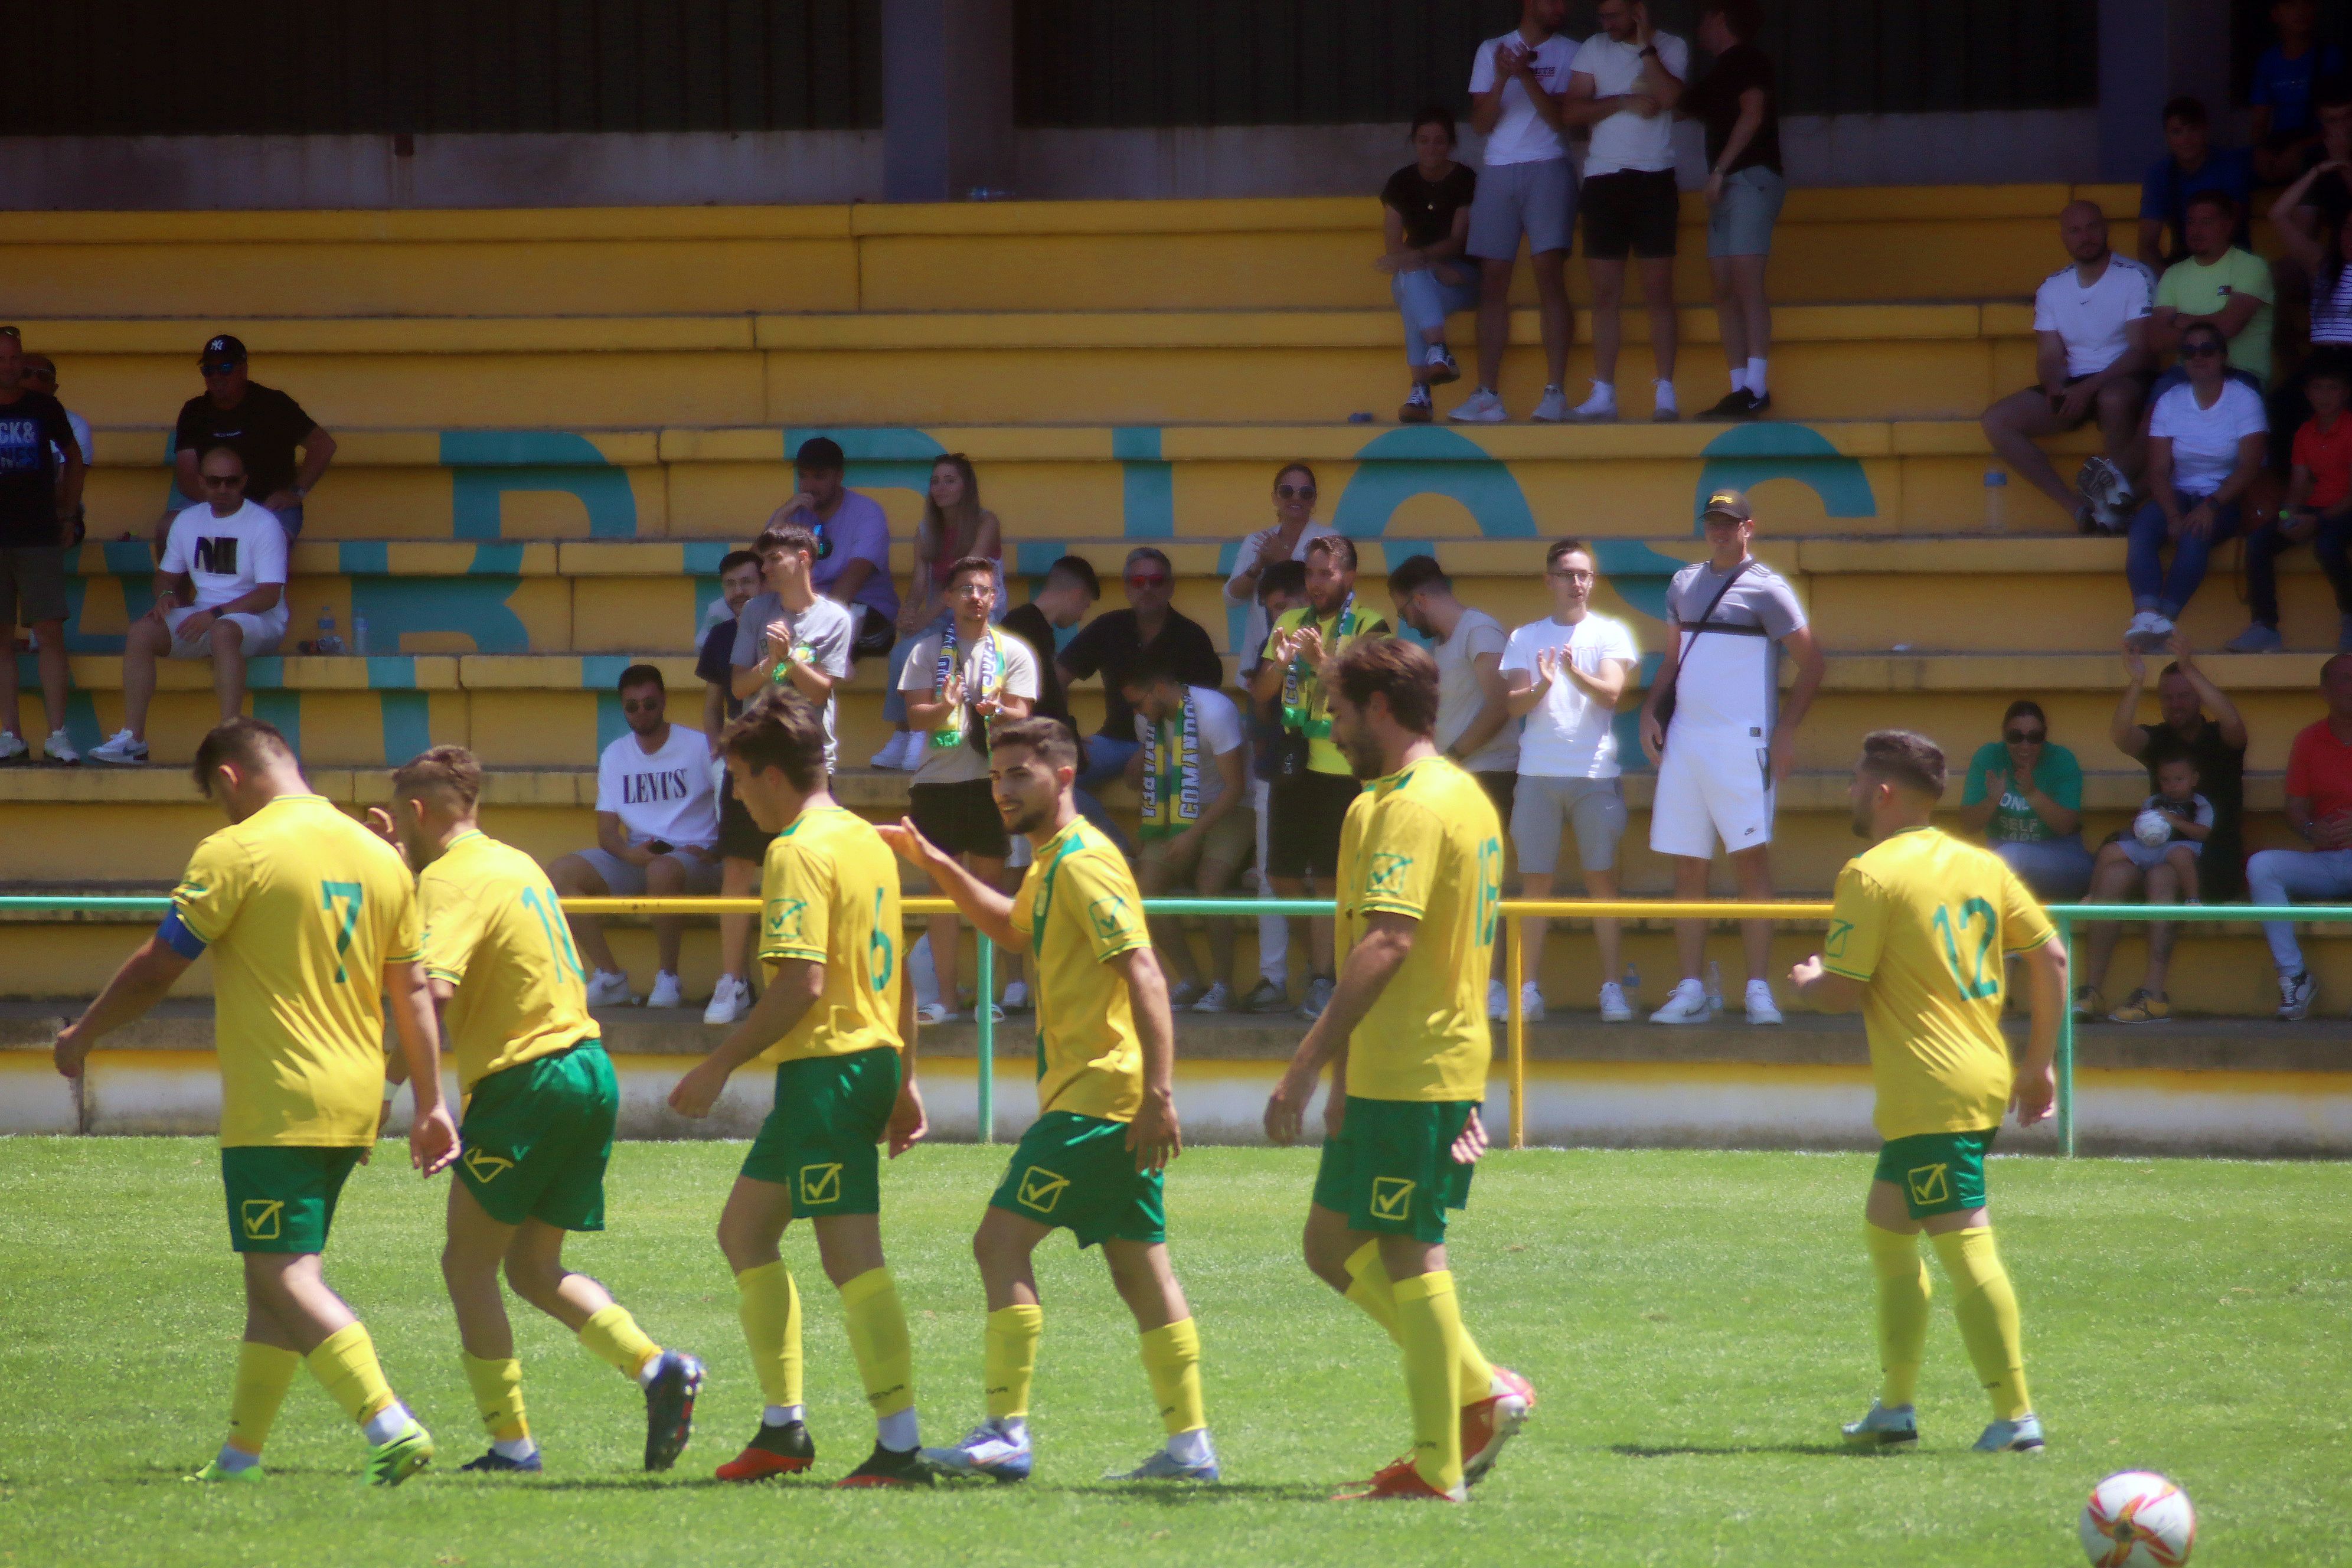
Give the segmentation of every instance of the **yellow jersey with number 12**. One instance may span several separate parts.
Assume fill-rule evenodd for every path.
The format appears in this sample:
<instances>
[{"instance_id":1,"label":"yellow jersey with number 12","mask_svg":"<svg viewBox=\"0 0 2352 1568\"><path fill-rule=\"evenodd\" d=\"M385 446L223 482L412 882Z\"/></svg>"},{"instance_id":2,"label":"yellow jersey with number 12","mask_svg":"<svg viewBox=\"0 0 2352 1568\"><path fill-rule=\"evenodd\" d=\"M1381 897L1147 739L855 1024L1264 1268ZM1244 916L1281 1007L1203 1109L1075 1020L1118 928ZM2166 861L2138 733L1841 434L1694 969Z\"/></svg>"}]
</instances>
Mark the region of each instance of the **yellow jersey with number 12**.
<instances>
[{"instance_id":1,"label":"yellow jersey with number 12","mask_svg":"<svg viewBox=\"0 0 2352 1568\"><path fill-rule=\"evenodd\" d=\"M564 1050L601 1034L588 1009L583 969L553 889L539 865L525 853L476 830L457 837L418 879L426 973L457 988L445 1011L445 1050L455 1059L462 1091L468 1095L488 1075Z\"/></svg>"},{"instance_id":2,"label":"yellow jersey with number 12","mask_svg":"<svg viewBox=\"0 0 2352 1568\"><path fill-rule=\"evenodd\" d=\"M1142 1055L1126 977L1108 961L1150 944L1138 889L1123 856L1094 826L1079 817L1036 851L1010 912L1012 924L1027 937L1035 961L1039 1112L1058 1110L1114 1121L1132 1121L1142 1102Z\"/></svg>"},{"instance_id":3,"label":"yellow jersey with number 12","mask_svg":"<svg viewBox=\"0 0 2352 1568\"><path fill-rule=\"evenodd\" d=\"M763 868L758 953L772 981L777 963L799 959L825 965L822 994L784 1037L764 1050L759 1059L768 1062L844 1056L880 1047L904 1049L898 1027L901 918L896 857L871 823L837 805L805 809L770 843Z\"/></svg>"},{"instance_id":4,"label":"yellow jersey with number 12","mask_svg":"<svg viewBox=\"0 0 2352 1568\"><path fill-rule=\"evenodd\" d=\"M175 921L211 952L214 969L216 1053L223 1081L222 1146L364 1147L374 1142L384 1082L383 967L416 961L422 946L414 879L397 851L319 795L280 795L243 821L211 834L198 846L172 897Z\"/></svg>"},{"instance_id":5,"label":"yellow jersey with number 12","mask_svg":"<svg viewBox=\"0 0 2352 1568\"><path fill-rule=\"evenodd\" d=\"M2039 947L2053 934L2051 921L2016 876L1994 855L1927 826L1895 834L1848 863L1837 879L1832 921L1822 952L1825 969L1864 984L1864 1011L1876 1093L1874 1126L1886 1140L1939 1132L1988 1131L2000 1124L2011 1093L2014 1069L2000 1024L2006 955Z\"/></svg>"}]
</instances>

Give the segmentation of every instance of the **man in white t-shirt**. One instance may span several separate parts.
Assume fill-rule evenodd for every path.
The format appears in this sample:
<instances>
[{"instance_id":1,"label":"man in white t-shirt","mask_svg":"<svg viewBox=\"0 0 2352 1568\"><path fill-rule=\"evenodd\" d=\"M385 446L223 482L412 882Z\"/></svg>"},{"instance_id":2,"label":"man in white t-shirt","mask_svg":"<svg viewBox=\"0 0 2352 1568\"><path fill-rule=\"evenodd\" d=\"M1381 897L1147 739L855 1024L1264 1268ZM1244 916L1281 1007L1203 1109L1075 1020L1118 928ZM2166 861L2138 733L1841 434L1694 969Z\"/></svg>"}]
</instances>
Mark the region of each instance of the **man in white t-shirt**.
<instances>
[{"instance_id":1,"label":"man in white t-shirt","mask_svg":"<svg viewBox=\"0 0 2352 1568\"><path fill-rule=\"evenodd\" d=\"M88 754L93 763L127 766L145 763L149 755L144 732L160 658L211 660L222 723L236 717L243 708L248 659L275 652L288 626L286 536L275 515L245 498L246 468L236 449L222 445L202 456L198 481L209 499L177 513L170 525L163 554L157 569L155 605L128 631L123 659L124 728Z\"/></svg>"},{"instance_id":2,"label":"man in white t-shirt","mask_svg":"<svg viewBox=\"0 0 2352 1568\"><path fill-rule=\"evenodd\" d=\"M1135 735L1140 748L1129 763L1129 777L1141 799L1139 884L1146 899L1188 890L1202 898L1225 898L1253 850L1255 821L1246 789L1244 731L1239 710L1230 698L1210 688L1188 685L1168 658L1149 654L1125 673L1120 692L1135 711ZM1233 985L1235 921L1223 917L1204 920L1211 956L1210 979L1204 983L1180 920L1154 915L1148 920L1155 948L1171 976L1171 1006L1213 1014L1231 1012L1236 1005Z\"/></svg>"},{"instance_id":3,"label":"man in white t-shirt","mask_svg":"<svg viewBox=\"0 0 2352 1568\"><path fill-rule=\"evenodd\" d=\"M1615 710L1639 668L1639 650L1626 625L1589 608L1597 576L1596 555L1582 541L1567 537L1547 552L1545 575L1555 606L1552 616L1513 631L1499 664L1511 715L1525 720L1517 750L1518 780L1509 820L1526 900L1552 898L1564 829L1573 828L1587 897L1614 900L1621 891L1616 853L1627 821L1614 725ZM1600 973L1599 1015L1604 1023L1629 1022L1633 1014L1620 980L1620 926L1615 919L1595 919ZM1522 924L1524 969L1519 978L1524 1015L1532 1021L1545 1016L1538 978L1550 921L1528 916Z\"/></svg>"},{"instance_id":4,"label":"man in white t-shirt","mask_svg":"<svg viewBox=\"0 0 2352 1568\"><path fill-rule=\"evenodd\" d=\"M1687 41L1656 30L1642 0L1602 0L1596 14L1601 29L1579 49L1565 112L1569 122L1591 126L1581 205L1588 271L1593 290L1591 316L1594 366L1592 392L1567 417L1579 423L1612 422L1619 415L1615 384L1621 338L1620 313L1628 254L1638 259L1648 312L1654 363L1654 421L1680 418L1673 382L1678 340L1672 276L1680 214L1672 120L1690 69Z\"/></svg>"},{"instance_id":5,"label":"man in white t-shirt","mask_svg":"<svg viewBox=\"0 0 2352 1568\"><path fill-rule=\"evenodd\" d=\"M2002 397L1985 410L1979 423L2000 459L2084 526L2116 531L2129 515L2126 499L2138 487L2145 461L2139 424L2155 365L2148 337L2157 280L2145 265L2110 251L2106 220L2096 203L2076 200L2059 214L2061 237L2072 260L2038 286L2034 314L2038 384ZM2035 440L2072 431L2095 416L2102 433L2105 453L2085 464L2078 488L2067 486Z\"/></svg>"},{"instance_id":6,"label":"man in white t-shirt","mask_svg":"<svg viewBox=\"0 0 2352 1568\"><path fill-rule=\"evenodd\" d=\"M595 815L598 846L565 855L548 866L548 875L558 894L567 897L676 897L719 892L719 810L706 736L666 721L666 684L657 667L640 663L623 670L617 691L628 732L611 742L600 756ZM587 990L590 1005L634 1005L637 998L604 936L600 916L568 916L579 952L593 965ZM677 966L685 916L653 917L658 956L656 978L646 1005L676 1008L683 1004Z\"/></svg>"},{"instance_id":7,"label":"man in white t-shirt","mask_svg":"<svg viewBox=\"0 0 2352 1568\"><path fill-rule=\"evenodd\" d=\"M1572 240L1577 195L1562 111L1578 46L1558 31L1565 22L1566 0L1523 0L1519 26L1478 47L1470 80L1473 128L1485 141L1465 248L1481 268L1477 388L1449 416L1464 423L1501 423L1508 416L1497 391L1508 337L1510 277L1523 235L1528 242L1538 294L1548 381L1533 418L1555 422L1566 417L1565 369L1573 321L1564 279L1564 263Z\"/></svg>"}]
</instances>

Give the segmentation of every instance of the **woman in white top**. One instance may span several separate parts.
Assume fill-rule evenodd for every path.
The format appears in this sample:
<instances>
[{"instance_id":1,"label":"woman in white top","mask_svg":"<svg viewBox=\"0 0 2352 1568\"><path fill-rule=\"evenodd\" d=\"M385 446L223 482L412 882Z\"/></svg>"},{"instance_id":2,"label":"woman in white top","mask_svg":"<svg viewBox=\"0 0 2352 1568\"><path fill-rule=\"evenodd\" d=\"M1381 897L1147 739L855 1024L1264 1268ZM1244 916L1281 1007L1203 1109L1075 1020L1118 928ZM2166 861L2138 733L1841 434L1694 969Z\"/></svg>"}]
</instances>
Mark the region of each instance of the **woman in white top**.
<instances>
[{"instance_id":1,"label":"woman in white top","mask_svg":"<svg viewBox=\"0 0 2352 1568\"><path fill-rule=\"evenodd\" d=\"M1223 595L1229 605L1248 607L1244 634L1237 649L1244 671L1254 665L1269 635L1269 625L1257 595L1264 569L1282 560L1304 561L1308 547L1318 538L1337 535L1337 531L1314 520L1318 493L1314 471L1304 462L1293 461L1276 474L1273 494L1276 524L1252 533L1242 542L1236 559L1236 569L1224 584Z\"/></svg>"},{"instance_id":2,"label":"woman in white top","mask_svg":"<svg viewBox=\"0 0 2352 1568\"><path fill-rule=\"evenodd\" d=\"M978 479L971 461L962 453L950 453L935 459L915 543L915 556L908 591L901 602L898 637L889 658L884 715L895 726L890 739L871 761L873 767L913 770L923 758L922 737L910 730L899 679L914 640L940 632L950 619L943 579L948 565L965 557L979 556L996 561L995 600L999 620L1006 605L1001 523L995 513L981 506Z\"/></svg>"},{"instance_id":3,"label":"woman in white top","mask_svg":"<svg viewBox=\"0 0 2352 1568\"><path fill-rule=\"evenodd\" d=\"M2130 523L2126 573L2137 611L2125 634L2127 644L2145 652L2164 648L2174 632L2174 621L2201 584L2212 549L2237 531L2242 502L2263 468L2268 425L2259 393L2227 374L2227 341L2216 327L2200 321L2180 334L2180 358L2189 378L2158 397L2150 416L2146 482L2150 497ZM2175 547L2169 569L2162 563L2160 551L2168 539Z\"/></svg>"}]
</instances>

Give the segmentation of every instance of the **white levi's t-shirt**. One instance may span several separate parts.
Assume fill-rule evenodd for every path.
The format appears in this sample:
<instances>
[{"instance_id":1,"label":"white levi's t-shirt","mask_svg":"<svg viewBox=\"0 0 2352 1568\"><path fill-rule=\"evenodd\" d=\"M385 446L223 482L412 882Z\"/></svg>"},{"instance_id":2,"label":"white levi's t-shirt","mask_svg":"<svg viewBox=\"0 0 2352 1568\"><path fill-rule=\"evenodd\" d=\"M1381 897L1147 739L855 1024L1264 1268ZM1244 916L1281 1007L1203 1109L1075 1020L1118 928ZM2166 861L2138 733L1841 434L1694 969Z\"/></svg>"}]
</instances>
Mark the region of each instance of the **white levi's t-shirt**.
<instances>
[{"instance_id":1,"label":"white levi's t-shirt","mask_svg":"<svg viewBox=\"0 0 2352 1568\"><path fill-rule=\"evenodd\" d=\"M284 529L274 514L248 500L226 518L215 515L209 502L185 508L173 519L159 572L188 574L194 583L195 608L211 609L245 595L262 584L288 583L287 545ZM259 615L282 634L289 611L282 594L277 605Z\"/></svg>"},{"instance_id":2,"label":"white levi's t-shirt","mask_svg":"<svg viewBox=\"0 0 2352 1568\"><path fill-rule=\"evenodd\" d=\"M2267 431L2266 413L2261 395L2233 377L2223 379L2220 395L2210 408L2199 406L2193 385L2185 383L2168 389L2158 401L2150 420L2148 436L2170 439L2174 487L2183 494L2200 497L2212 494L2226 480L2236 465L2238 442L2244 437Z\"/></svg>"},{"instance_id":3,"label":"white levi's t-shirt","mask_svg":"<svg viewBox=\"0 0 2352 1568\"><path fill-rule=\"evenodd\" d=\"M1213 759L1232 753L1244 744L1244 731L1238 706L1221 691L1196 686L1186 689L1192 705L1199 748L1200 805L1203 810L1223 796L1223 783ZM1138 745L1147 745L1152 722L1139 710L1135 717L1135 733ZM1181 749L1181 713L1171 717L1163 727L1163 734ZM1162 765L1174 766L1172 759Z\"/></svg>"},{"instance_id":4,"label":"white levi's t-shirt","mask_svg":"<svg viewBox=\"0 0 2352 1568\"><path fill-rule=\"evenodd\" d=\"M1672 113L1662 111L1646 117L1622 110L1593 124L1583 177L1629 171L1667 171L1675 167ZM1590 37L1576 54L1575 70L1593 77L1597 97L1609 98L1634 92L1643 62L1640 47L1631 42L1620 43L1602 33ZM1685 39L1661 31L1652 39L1664 67L1680 80L1689 81L1689 49Z\"/></svg>"},{"instance_id":5,"label":"white levi's t-shirt","mask_svg":"<svg viewBox=\"0 0 2352 1568\"><path fill-rule=\"evenodd\" d=\"M1476 660L1482 654L1502 655L1508 640L1501 623L1484 611L1465 608L1450 637L1431 647L1439 672L1440 701L1433 742L1444 752L1464 734L1484 706L1486 699L1477 679ZM1472 773L1515 773L1518 758L1517 722L1508 721L1481 750L1460 760L1460 765Z\"/></svg>"},{"instance_id":6,"label":"white levi's t-shirt","mask_svg":"<svg viewBox=\"0 0 2352 1568\"><path fill-rule=\"evenodd\" d=\"M1518 745L1518 773L1533 777L1612 778L1621 773L1612 714L1566 675L1556 673L1547 696L1526 717ZM1566 649L1570 663L1589 675L1599 677L1606 661L1620 660L1638 666L1640 654L1629 628L1622 622L1590 612L1571 627L1549 617L1514 630L1500 662L1503 672L1524 672L1532 681L1538 678L1537 656L1548 648Z\"/></svg>"},{"instance_id":7,"label":"white levi's t-shirt","mask_svg":"<svg viewBox=\"0 0 2352 1568\"><path fill-rule=\"evenodd\" d=\"M1521 81L1514 78L1502 90L1500 112L1493 132L1486 138L1481 160L1485 167L1563 159L1568 156L1567 138L1542 117ZM1539 86L1554 97L1565 92L1577 60L1579 46L1563 35L1555 34L1530 51L1517 29L1484 41L1477 49L1468 87L1474 95L1492 90L1498 77L1494 58L1496 46L1506 44L1523 53L1531 52L1530 72Z\"/></svg>"},{"instance_id":8,"label":"white levi's t-shirt","mask_svg":"<svg viewBox=\"0 0 2352 1568\"><path fill-rule=\"evenodd\" d=\"M657 839L679 848L714 846L718 837L719 816L707 740L701 731L673 723L661 748L647 753L634 732L621 736L605 748L599 760L596 811L615 813L632 846Z\"/></svg>"},{"instance_id":9,"label":"white levi's t-shirt","mask_svg":"<svg viewBox=\"0 0 2352 1568\"><path fill-rule=\"evenodd\" d=\"M1667 618L1676 628L1681 650L1672 727L1760 739L1769 737L1776 721L1779 639L1809 624L1800 602L1784 578L1753 559L1706 618L1708 629L1700 634L1698 625L1727 577L1705 559L1685 568L1672 580L1666 597Z\"/></svg>"},{"instance_id":10,"label":"white levi's t-shirt","mask_svg":"<svg viewBox=\"0 0 2352 1568\"><path fill-rule=\"evenodd\" d=\"M2086 288L2080 281L2076 267L2072 262L2048 277L2036 290L2033 330L2057 332L2064 345L2069 376L2092 375L2105 369L2128 350L2127 323L2151 315L2156 279L2145 265L2112 252L2101 276Z\"/></svg>"}]
</instances>

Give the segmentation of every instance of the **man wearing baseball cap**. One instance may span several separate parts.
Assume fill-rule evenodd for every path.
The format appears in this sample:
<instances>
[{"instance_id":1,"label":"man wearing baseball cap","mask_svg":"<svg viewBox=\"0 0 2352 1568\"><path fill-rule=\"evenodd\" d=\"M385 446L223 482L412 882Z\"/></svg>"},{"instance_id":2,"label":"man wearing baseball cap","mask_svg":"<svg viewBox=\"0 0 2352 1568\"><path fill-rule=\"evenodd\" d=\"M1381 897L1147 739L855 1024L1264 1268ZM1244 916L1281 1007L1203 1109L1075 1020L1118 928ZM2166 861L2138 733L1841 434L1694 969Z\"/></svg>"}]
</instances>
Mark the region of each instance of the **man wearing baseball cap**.
<instances>
[{"instance_id":1,"label":"man wearing baseball cap","mask_svg":"<svg viewBox=\"0 0 2352 1568\"><path fill-rule=\"evenodd\" d=\"M827 436L804 438L795 452L796 490L767 522L770 529L794 519L812 528L819 545L810 579L818 593L849 608L857 629L851 651L854 658L887 653L896 640L899 603L890 570L888 522L881 506L869 497L845 487L845 458L841 445Z\"/></svg>"},{"instance_id":2,"label":"man wearing baseball cap","mask_svg":"<svg viewBox=\"0 0 2352 1568\"><path fill-rule=\"evenodd\" d=\"M234 335L219 334L205 342L198 360L206 390L184 404L178 417L174 443L174 474L178 493L158 525L154 542L160 557L172 519L189 503L184 498L204 495L199 465L205 452L223 444L238 451L247 477L246 496L278 517L290 544L303 528L305 499L328 468L337 443L287 394L249 380L247 347Z\"/></svg>"},{"instance_id":3,"label":"man wearing baseball cap","mask_svg":"<svg viewBox=\"0 0 2352 1568\"><path fill-rule=\"evenodd\" d=\"M1718 837L1728 852L1743 901L1772 898L1769 858L1776 787L1793 762L1795 733L1822 680L1825 661L1790 584L1748 552L1756 524L1745 493L1727 487L1710 493L1702 518L1710 556L1678 572L1666 593L1666 616L1675 633L1643 704L1641 730L1644 749L1659 766L1652 814L1651 847L1674 860L1676 899L1698 901L1706 898L1709 866ZM1706 922L1691 920L1676 924L1681 978L1652 1023L1705 1023L1710 1013L1703 978ZM1781 1022L1769 980L1771 921L1742 921L1748 978L1744 1000L1751 1026ZM1784 705L1778 704L1778 668L1783 647L1797 662L1797 678Z\"/></svg>"}]
</instances>

